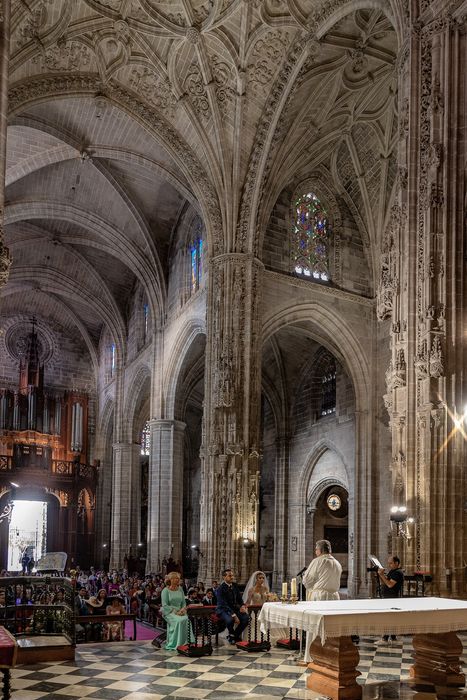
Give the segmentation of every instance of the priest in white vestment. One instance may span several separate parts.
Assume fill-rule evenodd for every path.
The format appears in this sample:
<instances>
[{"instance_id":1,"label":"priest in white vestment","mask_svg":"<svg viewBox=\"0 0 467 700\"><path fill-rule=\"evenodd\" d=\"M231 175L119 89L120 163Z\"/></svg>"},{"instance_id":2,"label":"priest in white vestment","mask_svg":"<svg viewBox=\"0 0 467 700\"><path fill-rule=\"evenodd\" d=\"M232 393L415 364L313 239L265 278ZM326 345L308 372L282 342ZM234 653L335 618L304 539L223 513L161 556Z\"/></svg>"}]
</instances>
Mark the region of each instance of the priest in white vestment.
<instances>
[{"instance_id":1,"label":"priest in white vestment","mask_svg":"<svg viewBox=\"0 0 467 700\"><path fill-rule=\"evenodd\" d=\"M339 600L339 595L340 581L342 570L342 565L331 555L331 543L327 540L319 540L316 544L315 552L317 557L312 561L303 576L302 580L307 592L306 597L307 600Z\"/></svg>"}]
</instances>

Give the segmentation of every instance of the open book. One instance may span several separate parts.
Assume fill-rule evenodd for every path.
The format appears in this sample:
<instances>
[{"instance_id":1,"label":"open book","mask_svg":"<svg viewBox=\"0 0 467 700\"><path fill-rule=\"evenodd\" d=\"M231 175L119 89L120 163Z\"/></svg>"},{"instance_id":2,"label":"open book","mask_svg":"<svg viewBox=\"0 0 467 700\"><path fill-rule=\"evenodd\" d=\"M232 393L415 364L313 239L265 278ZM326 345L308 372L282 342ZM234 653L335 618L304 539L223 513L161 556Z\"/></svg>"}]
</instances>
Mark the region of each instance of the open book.
<instances>
[{"instance_id":1,"label":"open book","mask_svg":"<svg viewBox=\"0 0 467 700\"><path fill-rule=\"evenodd\" d=\"M377 567L379 569L384 568L382 564L375 555L370 554L368 557L372 565L373 566Z\"/></svg>"}]
</instances>

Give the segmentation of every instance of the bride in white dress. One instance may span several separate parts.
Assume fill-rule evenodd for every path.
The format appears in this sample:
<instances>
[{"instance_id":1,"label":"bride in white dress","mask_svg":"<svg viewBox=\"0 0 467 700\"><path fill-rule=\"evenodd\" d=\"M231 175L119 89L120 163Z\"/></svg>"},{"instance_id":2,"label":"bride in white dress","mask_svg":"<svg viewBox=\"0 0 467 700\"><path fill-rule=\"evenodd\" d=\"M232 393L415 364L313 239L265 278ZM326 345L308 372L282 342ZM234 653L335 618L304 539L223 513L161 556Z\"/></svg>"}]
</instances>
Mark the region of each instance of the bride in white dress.
<instances>
[{"instance_id":1,"label":"bride in white dress","mask_svg":"<svg viewBox=\"0 0 467 700\"><path fill-rule=\"evenodd\" d=\"M269 585L263 571L255 571L250 577L245 587L243 594L243 602L247 605L260 605L268 600L269 590Z\"/></svg>"}]
</instances>

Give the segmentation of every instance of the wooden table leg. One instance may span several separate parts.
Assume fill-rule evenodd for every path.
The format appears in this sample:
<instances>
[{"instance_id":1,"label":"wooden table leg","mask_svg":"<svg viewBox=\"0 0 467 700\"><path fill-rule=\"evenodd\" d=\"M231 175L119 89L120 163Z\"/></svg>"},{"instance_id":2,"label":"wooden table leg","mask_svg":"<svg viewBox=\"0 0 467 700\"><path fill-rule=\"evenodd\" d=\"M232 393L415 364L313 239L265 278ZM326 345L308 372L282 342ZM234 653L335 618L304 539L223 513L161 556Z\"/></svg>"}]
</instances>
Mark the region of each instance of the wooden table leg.
<instances>
[{"instance_id":1,"label":"wooden table leg","mask_svg":"<svg viewBox=\"0 0 467 700\"><path fill-rule=\"evenodd\" d=\"M336 700L360 700L362 693L362 687L355 681L360 674L356 668L359 662L359 653L350 636L327 638L323 646L317 638L310 646L310 654L312 661L307 667L313 672L307 676L307 688Z\"/></svg>"},{"instance_id":2,"label":"wooden table leg","mask_svg":"<svg viewBox=\"0 0 467 700\"><path fill-rule=\"evenodd\" d=\"M454 632L449 633L429 634L417 634L413 636L414 663L410 670L410 676L413 680L411 684L422 683L430 683L440 686L463 687L465 683L465 675L462 671L462 665L460 659L462 652L462 643Z\"/></svg>"},{"instance_id":3,"label":"wooden table leg","mask_svg":"<svg viewBox=\"0 0 467 700\"><path fill-rule=\"evenodd\" d=\"M3 675L3 691L2 696L3 700L9 700L11 696L11 677L9 668L2 669Z\"/></svg>"}]
</instances>

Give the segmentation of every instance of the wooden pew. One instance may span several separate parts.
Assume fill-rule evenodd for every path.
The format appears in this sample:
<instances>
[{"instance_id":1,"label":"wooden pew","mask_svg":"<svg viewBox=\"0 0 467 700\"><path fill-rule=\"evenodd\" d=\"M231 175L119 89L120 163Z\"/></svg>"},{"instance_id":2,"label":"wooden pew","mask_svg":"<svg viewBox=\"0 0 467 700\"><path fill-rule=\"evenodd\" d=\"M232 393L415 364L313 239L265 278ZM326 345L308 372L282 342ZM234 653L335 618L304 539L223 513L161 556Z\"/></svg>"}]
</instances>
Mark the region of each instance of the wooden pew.
<instances>
[{"instance_id":1,"label":"wooden pew","mask_svg":"<svg viewBox=\"0 0 467 700\"><path fill-rule=\"evenodd\" d=\"M2 694L3 700L9 700L11 692L11 668L16 665L17 653L18 647L15 639L11 633L7 631L4 627L0 627L0 668L3 673L3 683Z\"/></svg>"},{"instance_id":2,"label":"wooden pew","mask_svg":"<svg viewBox=\"0 0 467 700\"><path fill-rule=\"evenodd\" d=\"M137 629L136 622L136 613L125 613L118 615L111 615L103 614L101 615L95 614L83 616L77 616L75 620L76 624L81 624L84 628L85 642L89 641L88 639L91 626L95 624L101 624L129 620L133 620L133 640L136 640Z\"/></svg>"}]
</instances>

